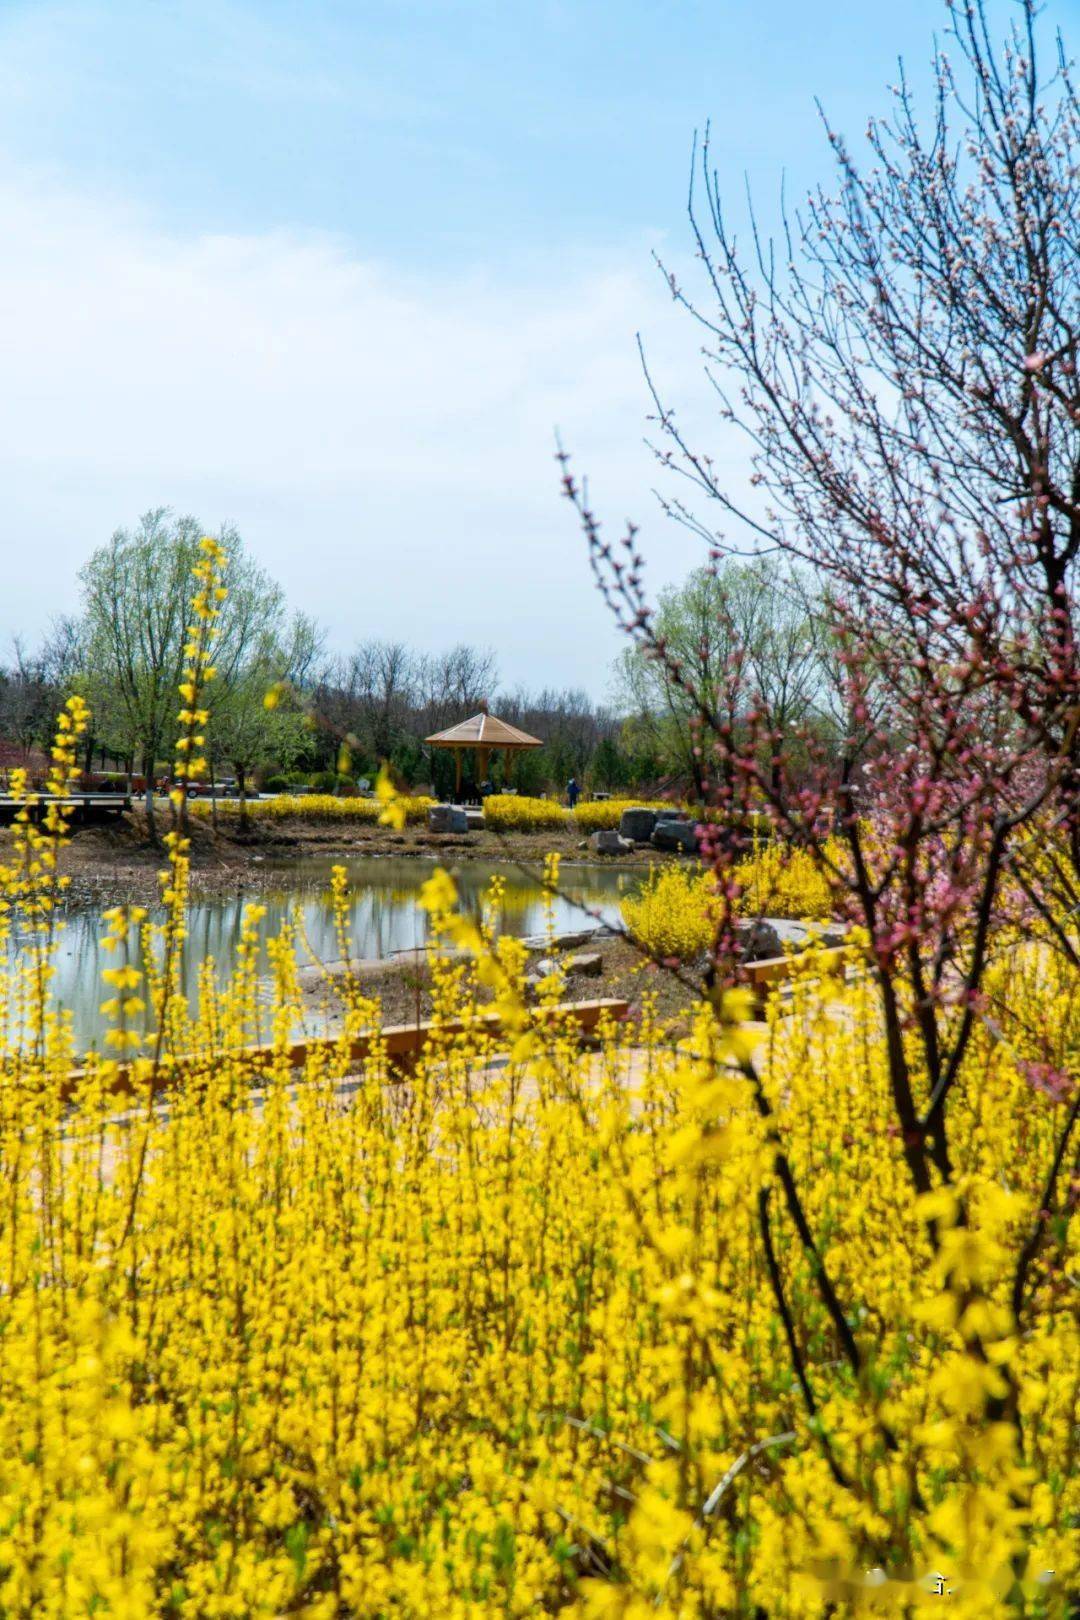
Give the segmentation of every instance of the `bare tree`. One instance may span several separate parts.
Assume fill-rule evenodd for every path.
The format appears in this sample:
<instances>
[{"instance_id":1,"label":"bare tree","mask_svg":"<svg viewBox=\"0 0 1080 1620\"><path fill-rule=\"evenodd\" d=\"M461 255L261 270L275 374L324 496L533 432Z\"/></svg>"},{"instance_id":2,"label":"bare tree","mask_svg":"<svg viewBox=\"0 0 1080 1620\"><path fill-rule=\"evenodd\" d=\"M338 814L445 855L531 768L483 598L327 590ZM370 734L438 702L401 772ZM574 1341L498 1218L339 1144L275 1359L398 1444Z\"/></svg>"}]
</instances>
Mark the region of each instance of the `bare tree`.
<instances>
[{"instance_id":1,"label":"bare tree","mask_svg":"<svg viewBox=\"0 0 1080 1620\"><path fill-rule=\"evenodd\" d=\"M515 691L497 695L498 716L542 740L544 747L535 754L524 755L515 765L515 780L525 786L543 781L565 782L571 775L584 778L600 745L605 741L615 742L622 725L611 711L595 702L581 689L544 689L535 693L519 686Z\"/></svg>"},{"instance_id":2,"label":"bare tree","mask_svg":"<svg viewBox=\"0 0 1080 1620\"><path fill-rule=\"evenodd\" d=\"M637 531L609 542L564 460L564 491L577 508L604 596L644 657L659 661L702 723L714 814L701 833L727 913L717 939L710 988L739 979L742 963L732 915L740 813L766 804L777 830L809 851L865 942L865 966L878 999L894 1136L916 1195L950 1184L963 1214L971 1163L954 1163L953 1120L980 1088L975 1032L986 1025L995 934L1018 913L1003 878L1019 847L1046 836L1049 806L1080 864L1080 685L1076 591L1080 533L1080 235L1079 106L1061 47L1048 79L1037 69L1034 0L1020 0L1020 22L1001 52L992 47L979 0L952 7L965 82L939 53L934 127L924 138L903 80L893 121L869 125L874 166L863 176L837 133L828 132L841 170L838 195L817 191L776 252L754 226L748 259L727 224L704 147L705 222L692 192L691 219L712 302L706 310L671 283L704 332L724 416L748 435L762 507L721 483L715 462L691 445L657 393L663 458L761 545L815 566L824 577L827 625L837 651L845 726L838 758L819 749L807 776L761 714L748 716L745 738L724 722L733 698L717 700L673 654L645 596ZM1040 1163L1035 1220L1014 1258L1009 1294L1019 1333L1032 1293L1050 1283L1043 1253L1050 1216L1068 1225L1080 1097L1073 1072L1048 1076L1049 1062L1029 1069L1054 1125ZM818 1250L768 1097L747 1061L743 1070L777 1148L772 1168L839 1350L857 1378L875 1350L864 1303L860 1327ZM975 1409L1023 1456L1025 1416L1009 1371ZM993 1010L1036 1046L1043 1036L1025 1006L998 996ZM706 536L716 560L727 544L680 495L667 510ZM1073 913L1055 935L1064 959L1079 968ZM1025 928L1056 921L1031 884ZM982 1327L971 1321L963 1332L974 1361L988 1360ZM767 1188L759 1205L763 1251L773 1255ZM781 1316L786 1310L778 1267L767 1267ZM1006 1595L1019 1613L1027 1600L1018 1590ZM1022 1520L1024 1484L1012 1498Z\"/></svg>"},{"instance_id":3,"label":"bare tree","mask_svg":"<svg viewBox=\"0 0 1080 1620\"><path fill-rule=\"evenodd\" d=\"M23 638L17 636L13 638L10 664L0 671L0 732L25 757L36 747L47 745L50 725L55 713L55 690L50 663L43 651L31 652Z\"/></svg>"},{"instance_id":4,"label":"bare tree","mask_svg":"<svg viewBox=\"0 0 1080 1620\"><path fill-rule=\"evenodd\" d=\"M497 683L497 665L494 651L459 643L441 654L420 656L417 666L419 709L423 728L428 733L442 728L477 711L492 695Z\"/></svg>"},{"instance_id":5,"label":"bare tree","mask_svg":"<svg viewBox=\"0 0 1080 1620\"><path fill-rule=\"evenodd\" d=\"M943 50L936 55L936 103L928 133L920 129L913 92L901 73L892 118L869 122L870 169L863 171L840 133L825 123L839 173L837 190L817 189L796 217L784 216L781 243L768 242L753 217L749 252L737 241L722 208L706 135L689 202L693 236L706 279L700 298L669 277L672 292L700 327L721 412L748 440L763 504L752 503L720 482L714 461L689 443L656 390L663 461L720 506L757 543L808 561L829 576L831 600L852 635L887 611L891 637L912 647L928 629L931 655L962 664L973 637L1001 676L1003 701L1037 733L1048 761L1060 756L1078 683L1076 573L1080 544L1080 239L1074 225L1080 211L1080 105L1060 39L1048 74L1039 65L1035 0L1020 0L1020 19L1002 50L994 49L981 0L950 7L959 70ZM1073 739L1058 798L1078 866L1080 862L1080 745ZM723 550L727 543L694 509L692 496L668 499L668 510Z\"/></svg>"}]
</instances>

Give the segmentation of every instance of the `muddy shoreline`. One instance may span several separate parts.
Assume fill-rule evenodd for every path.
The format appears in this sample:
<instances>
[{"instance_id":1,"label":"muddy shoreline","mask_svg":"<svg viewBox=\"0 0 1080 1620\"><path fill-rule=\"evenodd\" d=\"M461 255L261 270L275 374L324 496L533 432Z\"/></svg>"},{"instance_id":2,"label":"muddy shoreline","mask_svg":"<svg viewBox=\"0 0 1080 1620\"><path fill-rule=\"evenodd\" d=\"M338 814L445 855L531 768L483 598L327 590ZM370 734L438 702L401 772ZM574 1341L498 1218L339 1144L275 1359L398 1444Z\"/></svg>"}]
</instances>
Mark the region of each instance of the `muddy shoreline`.
<instances>
[{"instance_id":1,"label":"muddy shoreline","mask_svg":"<svg viewBox=\"0 0 1080 1620\"><path fill-rule=\"evenodd\" d=\"M210 898L258 887L269 864L276 883L287 882L290 860L300 863L314 858L391 857L456 865L470 860L519 864L538 874L545 856L553 851L574 863L641 870L676 858L644 847L628 854L600 859L590 855L586 841L556 828L534 833L497 833L485 830L459 835L429 833L425 828L408 828L398 832L375 826L345 826L295 818L268 826L253 823L246 835L191 819L191 893L194 898ZM65 902L68 907L106 907L121 904L152 904L160 897L159 873L165 865L165 851L149 842L143 817L136 812L111 825L76 829L62 857L62 870L70 879ZM10 831L0 832L0 861L10 840Z\"/></svg>"},{"instance_id":2,"label":"muddy shoreline","mask_svg":"<svg viewBox=\"0 0 1080 1620\"><path fill-rule=\"evenodd\" d=\"M703 962L688 964L677 973L652 962L627 939L602 930L571 949L557 948L553 958L569 968L560 998L562 1002L588 1001L598 997L615 997L627 1001L629 1017L641 1017L645 997L651 1004L654 1016L666 1022L677 1019L679 1035L689 1034L687 1008L702 991ZM363 995L379 998L383 1025L405 1024L430 1018L433 1011L430 968L421 956L407 955L356 965L357 982ZM309 968L302 972L303 1008L314 1030L337 1027L340 1017L341 965L331 964L325 976ZM574 963L599 957L599 967L586 972L575 971ZM476 999L481 1006L491 1001L494 992L479 987ZM543 953L535 951L531 968L535 973Z\"/></svg>"}]
</instances>

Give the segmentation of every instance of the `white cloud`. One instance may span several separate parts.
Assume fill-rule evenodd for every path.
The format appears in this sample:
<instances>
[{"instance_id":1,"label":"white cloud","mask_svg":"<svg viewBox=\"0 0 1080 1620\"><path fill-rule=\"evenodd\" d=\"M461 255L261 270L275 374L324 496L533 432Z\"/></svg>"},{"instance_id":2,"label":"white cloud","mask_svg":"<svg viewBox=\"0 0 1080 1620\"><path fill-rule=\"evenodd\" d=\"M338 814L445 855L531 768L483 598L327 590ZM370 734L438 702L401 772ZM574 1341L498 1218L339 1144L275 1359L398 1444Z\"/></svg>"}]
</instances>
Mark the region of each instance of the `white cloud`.
<instances>
[{"instance_id":1,"label":"white cloud","mask_svg":"<svg viewBox=\"0 0 1080 1620\"><path fill-rule=\"evenodd\" d=\"M656 578L676 577L701 557L695 541L660 525L648 493L656 468L641 442L647 402L634 347L634 330L645 327L676 393L700 398L694 330L673 315L643 242L574 264L556 249L528 282L406 274L357 260L340 241L280 234L182 239L158 231L122 206L37 188L11 175L0 182L6 244L0 267L0 472L5 493L3 540L5 589L0 634L41 629L50 613L76 605L75 570L112 529L157 503L196 513L208 527L231 520L298 605L324 619L336 644L379 633L431 646L459 637L494 645L507 681L583 683L600 693L617 643L589 580L584 545L559 494L552 435L556 422L612 524L631 514L646 519Z\"/></svg>"}]
</instances>

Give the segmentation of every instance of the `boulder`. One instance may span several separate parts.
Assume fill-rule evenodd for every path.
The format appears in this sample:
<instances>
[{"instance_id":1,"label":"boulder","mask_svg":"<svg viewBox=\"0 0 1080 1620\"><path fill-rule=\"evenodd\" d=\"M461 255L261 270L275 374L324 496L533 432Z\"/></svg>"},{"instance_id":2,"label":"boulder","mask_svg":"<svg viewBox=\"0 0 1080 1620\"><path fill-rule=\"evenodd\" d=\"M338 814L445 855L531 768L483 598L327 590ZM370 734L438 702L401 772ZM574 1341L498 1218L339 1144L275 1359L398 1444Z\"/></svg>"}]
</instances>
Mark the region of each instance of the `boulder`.
<instances>
[{"instance_id":1,"label":"boulder","mask_svg":"<svg viewBox=\"0 0 1080 1620\"><path fill-rule=\"evenodd\" d=\"M429 955L426 947L407 947L393 950L384 965L390 965L397 969L417 971L426 971L429 966ZM466 962L472 960L473 954L468 948L454 946L441 941L435 953L437 959L447 962Z\"/></svg>"},{"instance_id":2,"label":"boulder","mask_svg":"<svg viewBox=\"0 0 1080 1620\"><path fill-rule=\"evenodd\" d=\"M665 819L657 822L651 838L652 845L659 850L695 853L697 849L697 838L694 824L687 820Z\"/></svg>"},{"instance_id":3,"label":"boulder","mask_svg":"<svg viewBox=\"0 0 1080 1620\"><path fill-rule=\"evenodd\" d=\"M650 840L658 819L656 811L641 807L630 807L623 811L620 819L619 832L622 837L636 843L645 843Z\"/></svg>"},{"instance_id":4,"label":"boulder","mask_svg":"<svg viewBox=\"0 0 1080 1620\"><path fill-rule=\"evenodd\" d=\"M768 925L778 937L782 951L798 951L804 949L809 940L811 930L806 923L791 919L769 918Z\"/></svg>"},{"instance_id":5,"label":"boulder","mask_svg":"<svg viewBox=\"0 0 1080 1620\"><path fill-rule=\"evenodd\" d=\"M792 919L764 918L740 926L739 931L747 960L758 960L781 956L790 951L802 950L812 943L828 948L842 944L846 930L843 924L828 922L804 922Z\"/></svg>"},{"instance_id":6,"label":"boulder","mask_svg":"<svg viewBox=\"0 0 1080 1620\"><path fill-rule=\"evenodd\" d=\"M466 833L469 829L467 814L464 809L447 804L439 804L428 809L428 827L430 831L441 833Z\"/></svg>"},{"instance_id":7,"label":"boulder","mask_svg":"<svg viewBox=\"0 0 1080 1620\"><path fill-rule=\"evenodd\" d=\"M465 812L468 830L473 831L483 829L485 824L484 814L482 810L474 808L467 808Z\"/></svg>"},{"instance_id":8,"label":"boulder","mask_svg":"<svg viewBox=\"0 0 1080 1620\"><path fill-rule=\"evenodd\" d=\"M740 931L746 961L755 961L775 958L784 955L784 947L779 933L773 923L765 919L759 919Z\"/></svg>"},{"instance_id":9,"label":"boulder","mask_svg":"<svg viewBox=\"0 0 1080 1620\"><path fill-rule=\"evenodd\" d=\"M565 972L570 975L591 976L599 976L602 971L602 957L600 952L583 952L569 956L563 964Z\"/></svg>"},{"instance_id":10,"label":"boulder","mask_svg":"<svg viewBox=\"0 0 1080 1620\"><path fill-rule=\"evenodd\" d=\"M595 832L590 836L589 844L593 853L608 856L614 856L632 851L634 847L633 841L622 836L618 831L604 829Z\"/></svg>"},{"instance_id":11,"label":"boulder","mask_svg":"<svg viewBox=\"0 0 1080 1620\"><path fill-rule=\"evenodd\" d=\"M572 949L587 943L593 939L598 931L595 926L583 929L563 931L550 935L546 933L521 937L520 943L530 952L541 951L545 952L552 948L561 949Z\"/></svg>"}]
</instances>

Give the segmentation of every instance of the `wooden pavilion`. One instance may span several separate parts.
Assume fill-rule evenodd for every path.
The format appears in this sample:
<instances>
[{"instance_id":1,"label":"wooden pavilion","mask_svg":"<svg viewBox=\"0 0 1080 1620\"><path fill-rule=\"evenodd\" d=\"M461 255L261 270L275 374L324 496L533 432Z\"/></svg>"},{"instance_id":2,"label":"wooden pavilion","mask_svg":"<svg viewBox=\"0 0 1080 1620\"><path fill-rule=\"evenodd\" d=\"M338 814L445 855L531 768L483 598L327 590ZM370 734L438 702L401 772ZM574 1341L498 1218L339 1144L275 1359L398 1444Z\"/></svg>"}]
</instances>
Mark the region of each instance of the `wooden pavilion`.
<instances>
[{"instance_id":1,"label":"wooden pavilion","mask_svg":"<svg viewBox=\"0 0 1080 1620\"><path fill-rule=\"evenodd\" d=\"M504 753L504 777L507 782L511 779L513 756L516 751L543 746L542 741L483 711L452 727L426 738L424 742L433 747L454 749L455 755L455 795L460 798L462 783L462 757L466 750L472 751L476 758L478 783L487 778L490 753L501 749Z\"/></svg>"}]
</instances>

